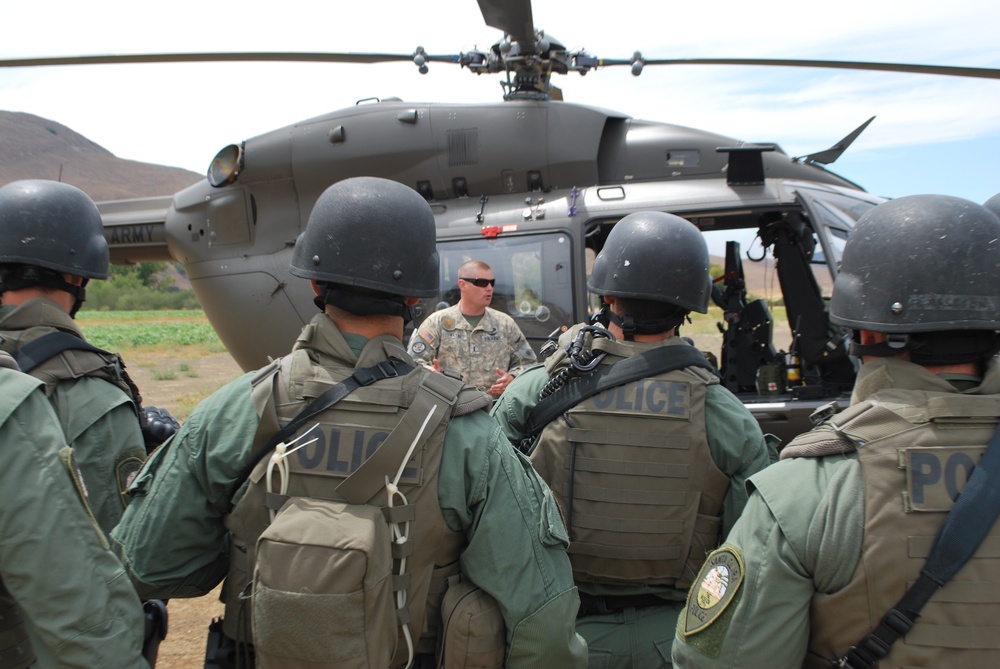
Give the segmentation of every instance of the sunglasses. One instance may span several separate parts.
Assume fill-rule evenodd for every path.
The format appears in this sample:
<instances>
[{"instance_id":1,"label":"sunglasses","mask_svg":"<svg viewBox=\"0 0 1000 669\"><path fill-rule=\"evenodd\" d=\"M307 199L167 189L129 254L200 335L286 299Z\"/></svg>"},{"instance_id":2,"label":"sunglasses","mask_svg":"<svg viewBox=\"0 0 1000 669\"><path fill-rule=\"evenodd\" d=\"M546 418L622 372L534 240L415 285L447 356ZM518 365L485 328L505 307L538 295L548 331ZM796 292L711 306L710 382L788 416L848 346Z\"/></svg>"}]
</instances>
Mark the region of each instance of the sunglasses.
<instances>
[{"instance_id":1,"label":"sunglasses","mask_svg":"<svg viewBox=\"0 0 1000 669\"><path fill-rule=\"evenodd\" d=\"M460 277L460 280L470 283L477 287L482 288L495 285L495 279L477 278L464 278Z\"/></svg>"}]
</instances>

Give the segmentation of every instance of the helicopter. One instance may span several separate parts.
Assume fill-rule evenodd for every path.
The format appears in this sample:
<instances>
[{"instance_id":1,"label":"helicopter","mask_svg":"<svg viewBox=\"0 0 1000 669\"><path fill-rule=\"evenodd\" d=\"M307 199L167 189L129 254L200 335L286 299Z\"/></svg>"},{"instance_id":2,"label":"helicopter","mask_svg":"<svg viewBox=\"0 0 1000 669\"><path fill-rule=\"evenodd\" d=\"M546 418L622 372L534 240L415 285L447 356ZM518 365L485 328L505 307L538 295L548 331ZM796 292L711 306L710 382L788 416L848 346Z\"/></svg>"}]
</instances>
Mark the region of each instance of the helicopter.
<instances>
[{"instance_id":1,"label":"helicopter","mask_svg":"<svg viewBox=\"0 0 1000 669\"><path fill-rule=\"evenodd\" d=\"M844 346L846 333L829 325L821 273L835 277L843 244L860 215L885 200L827 169L869 125L870 118L828 149L795 158L775 144L753 144L692 128L636 119L621 112L563 101L553 78L621 66L640 77L644 69L678 64L761 65L892 71L1000 79L1000 70L864 62L743 59L656 60L639 52L611 60L569 48L534 24L530 0L478 0L485 23L503 34L492 47L447 54L429 53L420 46L405 54L213 53L18 59L0 61L0 66L217 61L411 62L419 73L433 67L453 67L503 79L503 99L488 103L415 103L394 99L370 99L226 146L212 160L205 180L171 196L99 203L114 262L181 261L208 318L238 365L249 371L286 352L315 309L309 285L287 273L292 250L318 196L331 183L356 175L382 176L406 184L425 197L436 216L441 267L441 294L418 303L418 319L457 299L457 268L472 257L491 264L497 280L493 307L507 311L538 350L561 327L586 320L598 305L586 288L587 268L615 223L628 213L652 208L686 217L707 234L735 236L749 229L775 259L793 340L775 346L773 320L765 302L747 296L739 242L727 243L724 273L712 296L724 313L718 362L724 384L744 401L766 430L786 439L811 427L807 417L820 406L849 394L856 369ZM761 392L760 371L780 367L783 382ZM794 374L785 368L796 359Z\"/></svg>"}]
</instances>

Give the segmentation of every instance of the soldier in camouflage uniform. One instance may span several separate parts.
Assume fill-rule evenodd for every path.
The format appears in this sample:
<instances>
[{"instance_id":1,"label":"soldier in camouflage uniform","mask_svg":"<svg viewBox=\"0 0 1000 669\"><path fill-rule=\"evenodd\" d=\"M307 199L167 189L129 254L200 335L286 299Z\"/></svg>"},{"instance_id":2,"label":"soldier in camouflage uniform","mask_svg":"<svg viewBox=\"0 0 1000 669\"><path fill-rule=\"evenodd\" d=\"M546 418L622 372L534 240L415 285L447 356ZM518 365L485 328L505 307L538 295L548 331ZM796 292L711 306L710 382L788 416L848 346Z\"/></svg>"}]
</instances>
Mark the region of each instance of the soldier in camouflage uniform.
<instances>
[{"instance_id":1,"label":"soldier in camouflage uniform","mask_svg":"<svg viewBox=\"0 0 1000 669\"><path fill-rule=\"evenodd\" d=\"M64 667L123 669L142 669L148 667L142 657L143 621L139 599L126 578L122 565L108 549L100 531L79 500L82 492L70 453L50 404L45 399L42 382L14 370L14 364L9 355L0 351L0 443L3 465L0 469L0 669Z\"/></svg>"},{"instance_id":2,"label":"soldier in camouflage uniform","mask_svg":"<svg viewBox=\"0 0 1000 669\"><path fill-rule=\"evenodd\" d=\"M489 307L492 300L495 282L494 274L489 264L473 260L463 264L458 271L458 285L461 296L457 304L431 314L411 337L408 351L415 360L438 371L455 373L466 383L498 397L524 367L535 362L536 356L517 324L510 316Z\"/></svg>"},{"instance_id":3,"label":"soldier in camouflage uniform","mask_svg":"<svg viewBox=\"0 0 1000 669\"><path fill-rule=\"evenodd\" d=\"M1000 218L972 202L941 195L916 195L885 202L860 217L845 246L830 305L830 321L855 332L851 352L862 360L849 408L831 408L825 422L786 445L777 464L750 478L751 496L744 512L721 548L712 554L691 588L686 613L679 619L673 653L675 666L699 669L720 667L899 668L957 667L983 669L995 667L1000 646L1000 556L1000 527L995 524L977 551L940 590L928 589L925 580L941 570L924 571L934 538L996 430L1000 414L1000 370L996 357L1000 336ZM914 613L910 593L931 597Z\"/></svg>"}]
</instances>

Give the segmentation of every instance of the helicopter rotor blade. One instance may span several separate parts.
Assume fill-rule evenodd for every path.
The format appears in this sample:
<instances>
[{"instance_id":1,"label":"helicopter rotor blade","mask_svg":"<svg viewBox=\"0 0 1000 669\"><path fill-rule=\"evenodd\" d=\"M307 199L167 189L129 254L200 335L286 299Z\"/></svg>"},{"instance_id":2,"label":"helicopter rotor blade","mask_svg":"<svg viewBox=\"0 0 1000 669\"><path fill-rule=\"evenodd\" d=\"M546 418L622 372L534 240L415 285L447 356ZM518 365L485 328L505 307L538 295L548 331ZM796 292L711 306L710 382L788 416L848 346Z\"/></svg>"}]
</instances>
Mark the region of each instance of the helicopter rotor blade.
<instances>
[{"instance_id":1,"label":"helicopter rotor blade","mask_svg":"<svg viewBox=\"0 0 1000 669\"><path fill-rule=\"evenodd\" d=\"M371 64L386 62L405 62L413 60L415 54L361 53L278 52L236 52L222 53L209 52L205 53L118 54L79 56L63 56L17 59L0 59L0 67L20 67L74 65L148 63L219 62L250 62L261 61L284 62L333 62ZM425 55L426 59L441 62L453 62L458 56L441 56Z\"/></svg>"},{"instance_id":2,"label":"helicopter rotor blade","mask_svg":"<svg viewBox=\"0 0 1000 669\"><path fill-rule=\"evenodd\" d=\"M0 59L0 68L73 65L152 63L213 62L315 62L369 64L392 62L413 62L418 52L424 61L467 65L467 54L426 54L419 46L416 52L408 54L374 53L286 52L229 52L89 55L85 56L62 56L13 59ZM636 74L646 66L698 65L792 67L878 71L992 79L1000 79L1000 69L972 67L853 61L785 59L713 58L681 59L647 59L637 53L630 59L580 58L578 70L627 65L631 66ZM481 0L485 5L491 0Z\"/></svg>"},{"instance_id":3,"label":"helicopter rotor blade","mask_svg":"<svg viewBox=\"0 0 1000 669\"><path fill-rule=\"evenodd\" d=\"M535 31L530 0L477 0L485 22L488 26L502 31L521 46L521 53L535 53Z\"/></svg>"},{"instance_id":4,"label":"helicopter rotor blade","mask_svg":"<svg viewBox=\"0 0 1000 669\"><path fill-rule=\"evenodd\" d=\"M910 64L854 61L837 61L789 59L705 58L703 59L643 59L644 65L721 65L795 67L861 70L940 75L994 79L1000 79L1000 69L987 68ZM603 60L601 65L631 65L634 60Z\"/></svg>"}]
</instances>

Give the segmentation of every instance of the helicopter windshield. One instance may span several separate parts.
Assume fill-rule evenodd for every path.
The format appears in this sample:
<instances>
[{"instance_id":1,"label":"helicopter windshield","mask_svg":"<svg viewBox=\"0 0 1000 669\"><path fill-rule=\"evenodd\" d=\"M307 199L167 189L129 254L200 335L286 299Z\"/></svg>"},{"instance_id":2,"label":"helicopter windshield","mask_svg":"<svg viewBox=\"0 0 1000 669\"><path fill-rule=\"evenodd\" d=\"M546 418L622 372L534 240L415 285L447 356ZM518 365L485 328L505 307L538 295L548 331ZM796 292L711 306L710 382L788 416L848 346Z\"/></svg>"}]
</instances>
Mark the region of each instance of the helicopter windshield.
<instances>
[{"instance_id":1,"label":"helicopter windshield","mask_svg":"<svg viewBox=\"0 0 1000 669\"><path fill-rule=\"evenodd\" d=\"M496 281L491 307L514 318L526 337L536 345L560 325L572 323L573 301L571 270L571 239L565 233L547 233L523 236L513 236L494 239L464 239L440 241L438 245L441 273L441 292L437 297L422 299L417 307L417 324L434 311L456 304L459 299L458 268L468 260L479 260L491 265Z\"/></svg>"}]
</instances>

